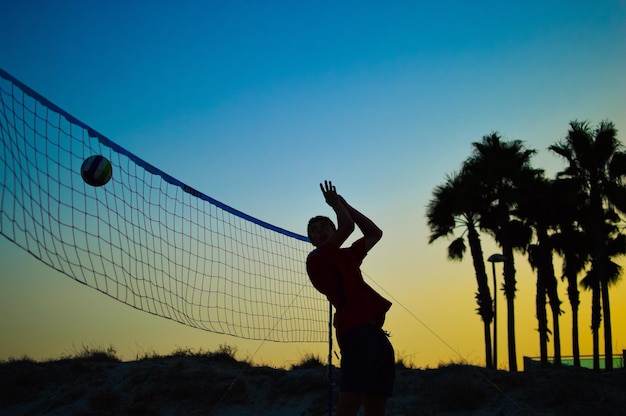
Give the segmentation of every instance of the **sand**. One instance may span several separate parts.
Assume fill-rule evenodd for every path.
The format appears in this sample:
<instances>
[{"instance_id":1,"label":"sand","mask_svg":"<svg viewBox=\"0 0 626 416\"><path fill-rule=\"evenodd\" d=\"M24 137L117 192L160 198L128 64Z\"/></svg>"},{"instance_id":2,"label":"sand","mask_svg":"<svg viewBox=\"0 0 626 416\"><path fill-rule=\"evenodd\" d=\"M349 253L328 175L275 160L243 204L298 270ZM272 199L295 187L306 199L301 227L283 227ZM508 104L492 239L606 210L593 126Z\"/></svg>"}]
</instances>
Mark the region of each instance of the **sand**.
<instances>
[{"instance_id":1,"label":"sand","mask_svg":"<svg viewBox=\"0 0 626 416\"><path fill-rule=\"evenodd\" d=\"M264 366L254 366L227 356L177 356L149 358L128 362L121 362L105 354L95 354L89 357L36 362L26 359L0 362L0 415L212 415L219 416L252 415L305 416L328 415L328 385L327 368L320 364L310 363L289 370ZM605 416L626 415L626 373L624 369L602 372L570 367L540 369L516 373L486 369L468 365L449 365L434 369L398 368L395 392L388 405L388 415L444 416L531 415L601 415ZM336 385L333 389L333 403L336 404L338 389ZM333 371L334 380L338 380L339 373L336 367Z\"/></svg>"}]
</instances>

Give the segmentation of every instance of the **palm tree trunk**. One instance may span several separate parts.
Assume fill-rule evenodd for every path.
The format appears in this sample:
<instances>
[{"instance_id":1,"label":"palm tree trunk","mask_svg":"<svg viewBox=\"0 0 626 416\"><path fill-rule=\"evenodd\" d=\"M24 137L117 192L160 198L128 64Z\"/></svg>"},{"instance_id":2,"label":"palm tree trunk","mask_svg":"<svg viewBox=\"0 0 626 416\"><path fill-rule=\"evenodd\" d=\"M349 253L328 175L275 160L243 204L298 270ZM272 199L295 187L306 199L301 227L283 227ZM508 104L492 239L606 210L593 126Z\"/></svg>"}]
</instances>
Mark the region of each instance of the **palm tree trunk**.
<instances>
[{"instance_id":1,"label":"palm tree trunk","mask_svg":"<svg viewBox=\"0 0 626 416\"><path fill-rule=\"evenodd\" d=\"M509 371L513 372L517 372L516 344L515 329L515 307L514 302L516 289L515 270L512 246L503 244L503 254L506 258L504 262L504 289L507 305L507 333L508 349Z\"/></svg>"},{"instance_id":2,"label":"palm tree trunk","mask_svg":"<svg viewBox=\"0 0 626 416\"><path fill-rule=\"evenodd\" d=\"M613 368L612 337L610 307L608 285L608 281L604 280L600 282L602 302L602 307L604 318L604 337L605 359L605 369L611 371Z\"/></svg>"},{"instance_id":3,"label":"palm tree trunk","mask_svg":"<svg viewBox=\"0 0 626 416\"><path fill-rule=\"evenodd\" d=\"M561 302L558 295L557 281L554 270L553 255L546 227L537 227L537 231L539 242L539 259L538 268L541 279L545 288L545 293L547 294L552 314L553 332L552 330L553 340L553 357L555 366L561 366L560 324L559 323L561 310L560 309Z\"/></svg>"},{"instance_id":4,"label":"palm tree trunk","mask_svg":"<svg viewBox=\"0 0 626 416\"><path fill-rule=\"evenodd\" d=\"M572 307L572 352L574 363L572 364L576 367L581 367L580 356L579 338L578 327L578 308Z\"/></svg>"},{"instance_id":5,"label":"palm tree trunk","mask_svg":"<svg viewBox=\"0 0 626 416\"><path fill-rule=\"evenodd\" d=\"M486 368L496 368L492 360L493 354L492 355L491 338L491 324L483 320L483 324L485 343L486 366Z\"/></svg>"},{"instance_id":6,"label":"palm tree trunk","mask_svg":"<svg viewBox=\"0 0 626 416\"><path fill-rule=\"evenodd\" d=\"M580 300L579 297L579 291L577 285L577 275L572 276L567 276L568 282L568 286L567 291L572 313L572 353L574 361L573 365L576 367L580 367L580 358L579 335L579 329L578 316Z\"/></svg>"},{"instance_id":7,"label":"palm tree trunk","mask_svg":"<svg viewBox=\"0 0 626 416\"><path fill-rule=\"evenodd\" d=\"M560 309L558 308L552 307L553 323L553 340L554 362L554 366L560 366L562 362L561 361L561 355L560 332L560 327L559 323L560 317Z\"/></svg>"},{"instance_id":8,"label":"palm tree trunk","mask_svg":"<svg viewBox=\"0 0 626 416\"><path fill-rule=\"evenodd\" d=\"M479 234L473 224L468 224L468 239L477 281L478 289L476 296L478 306L477 310L483 321L484 325L485 355L486 368L493 368L494 364L492 360L492 347L490 327L493 319L493 306L488 283L488 279L485 267L483 252Z\"/></svg>"},{"instance_id":9,"label":"palm tree trunk","mask_svg":"<svg viewBox=\"0 0 626 416\"><path fill-rule=\"evenodd\" d=\"M515 326L514 299L513 297L507 296L506 300L507 302L507 331L508 351L509 367L509 371L513 372L517 372L516 351Z\"/></svg>"},{"instance_id":10,"label":"palm tree trunk","mask_svg":"<svg viewBox=\"0 0 626 416\"><path fill-rule=\"evenodd\" d=\"M554 275L554 270L552 262L552 257L551 255L547 257L549 261L548 267L547 284L547 290L552 316L552 327L553 343L554 365L559 366L561 365L561 355L560 332L560 323L559 325L561 310L560 308L561 302L558 297L557 284L556 278Z\"/></svg>"},{"instance_id":11,"label":"palm tree trunk","mask_svg":"<svg viewBox=\"0 0 626 416\"><path fill-rule=\"evenodd\" d=\"M591 327L592 331L593 353L593 366L594 370L600 370L599 345L599 331L601 323L601 319L600 290L595 283L592 289L592 312Z\"/></svg>"},{"instance_id":12,"label":"palm tree trunk","mask_svg":"<svg viewBox=\"0 0 626 416\"><path fill-rule=\"evenodd\" d=\"M547 348L548 338L548 326L546 310L546 292L539 274L538 272L536 295L536 316L538 323L540 358L541 366L546 367L549 365Z\"/></svg>"},{"instance_id":13,"label":"palm tree trunk","mask_svg":"<svg viewBox=\"0 0 626 416\"><path fill-rule=\"evenodd\" d=\"M601 306L599 306L603 312L604 322L605 370L612 370L612 338L608 284L610 278L609 273L609 257L606 245L606 235L601 231L605 229L603 203L597 186L592 186L590 193L590 202L592 213L591 223L594 225L592 232L594 244L594 267L597 267L597 277L601 300ZM597 183L594 180L592 184Z\"/></svg>"}]
</instances>

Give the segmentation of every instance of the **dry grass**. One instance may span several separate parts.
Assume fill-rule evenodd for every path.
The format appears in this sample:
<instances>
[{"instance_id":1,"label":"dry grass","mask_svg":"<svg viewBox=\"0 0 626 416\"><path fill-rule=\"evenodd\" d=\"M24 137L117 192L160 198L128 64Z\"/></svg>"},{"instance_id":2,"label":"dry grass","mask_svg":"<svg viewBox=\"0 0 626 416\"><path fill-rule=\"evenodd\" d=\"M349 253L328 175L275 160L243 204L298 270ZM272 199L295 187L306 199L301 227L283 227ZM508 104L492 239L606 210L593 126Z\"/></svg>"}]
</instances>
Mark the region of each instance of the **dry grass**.
<instances>
[{"instance_id":1,"label":"dry grass","mask_svg":"<svg viewBox=\"0 0 626 416\"><path fill-rule=\"evenodd\" d=\"M301 358L300 363L292 364L290 368L291 370L298 369L318 369L327 366L327 361L325 362L319 355L313 354L306 354Z\"/></svg>"}]
</instances>

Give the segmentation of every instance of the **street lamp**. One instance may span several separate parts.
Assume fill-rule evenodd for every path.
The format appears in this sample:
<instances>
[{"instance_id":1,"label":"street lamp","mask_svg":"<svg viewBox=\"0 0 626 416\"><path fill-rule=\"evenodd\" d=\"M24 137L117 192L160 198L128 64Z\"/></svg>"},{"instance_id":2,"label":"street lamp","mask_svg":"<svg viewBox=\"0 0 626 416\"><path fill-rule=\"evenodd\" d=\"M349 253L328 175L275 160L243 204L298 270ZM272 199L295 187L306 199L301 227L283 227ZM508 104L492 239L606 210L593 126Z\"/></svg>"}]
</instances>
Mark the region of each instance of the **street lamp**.
<instances>
[{"instance_id":1,"label":"street lamp","mask_svg":"<svg viewBox=\"0 0 626 416\"><path fill-rule=\"evenodd\" d=\"M499 262L503 262L506 258L503 254L492 254L487 260L492 263L493 283L494 290L493 305L494 314L493 321L494 326L493 333L493 360L494 368L497 369L497 288L496 284L495 263Z\"/></svg>"}]
</instances>

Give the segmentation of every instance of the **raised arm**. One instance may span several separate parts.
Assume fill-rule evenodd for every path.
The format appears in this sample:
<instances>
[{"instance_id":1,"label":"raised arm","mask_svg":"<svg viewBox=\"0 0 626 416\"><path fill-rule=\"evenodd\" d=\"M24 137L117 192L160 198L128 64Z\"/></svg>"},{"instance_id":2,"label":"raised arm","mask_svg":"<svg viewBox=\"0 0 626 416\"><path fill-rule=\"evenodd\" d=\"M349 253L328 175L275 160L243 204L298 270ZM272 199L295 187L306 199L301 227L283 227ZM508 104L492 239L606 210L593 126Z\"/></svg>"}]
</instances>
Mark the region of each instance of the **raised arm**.
<instances>
[{"instance_id":1,"label":"raised arm","mask_svg":"<svg viewBox=\"0 0 626 416\"><path fill-rule=\"evenodd\" d=\"M368 251L382 238L383 232L375 223L363 214L347 203L343 197L339 196L338 197L353 221L354 221L364 235L363 239L365 240L366 250Z\"/></svg>"},{"instance_id":2,"label":"raised arm","mask_svg":"<svg viewBox=\"0 0 626 416\"><path fill-rule=\"evenodd\" d=\"M349 212L349 211L342 198L337 194L335 186L333 186L331 181L324 181L323 185L320 182L320 187L326 201L331 208L335 211L337 218L337 229L331 238L330 243L339 248L347 239L354 230L355 226L355 222Z\"/></svg>"}]
</instances>

